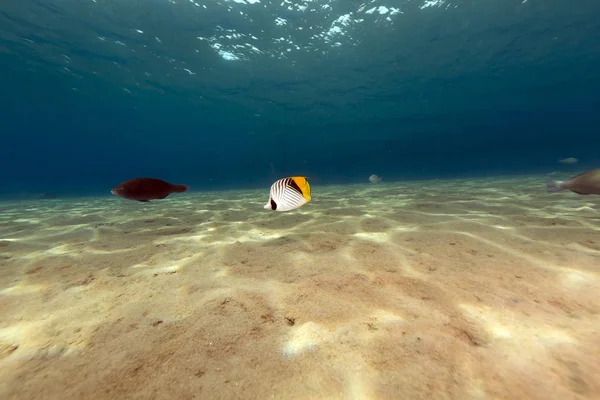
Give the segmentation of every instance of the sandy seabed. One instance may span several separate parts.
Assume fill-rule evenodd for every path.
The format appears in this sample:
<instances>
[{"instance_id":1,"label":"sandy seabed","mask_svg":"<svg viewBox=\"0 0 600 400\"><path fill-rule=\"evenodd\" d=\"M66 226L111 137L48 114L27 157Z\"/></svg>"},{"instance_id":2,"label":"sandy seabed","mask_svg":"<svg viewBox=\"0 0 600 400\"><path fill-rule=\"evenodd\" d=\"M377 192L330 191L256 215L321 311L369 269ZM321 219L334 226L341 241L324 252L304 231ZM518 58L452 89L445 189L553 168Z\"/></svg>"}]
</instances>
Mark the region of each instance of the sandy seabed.
<instances>
[{"instance_id":1,"label":"sandy seabed","mask_svg":"<svg viewBox=\"0 0 600 400\"><path fill-rule=\"evenodd\" d=\"M299 210L281 214L264 210L269 190L174 195L162 201L139 203L113 197L0 203L0 399L282 399L508 399L600 399L600 197L544 192L544 177L483 180L439 181L343 186L313 186L313 201Z\"/></svg>"}]
</instances>

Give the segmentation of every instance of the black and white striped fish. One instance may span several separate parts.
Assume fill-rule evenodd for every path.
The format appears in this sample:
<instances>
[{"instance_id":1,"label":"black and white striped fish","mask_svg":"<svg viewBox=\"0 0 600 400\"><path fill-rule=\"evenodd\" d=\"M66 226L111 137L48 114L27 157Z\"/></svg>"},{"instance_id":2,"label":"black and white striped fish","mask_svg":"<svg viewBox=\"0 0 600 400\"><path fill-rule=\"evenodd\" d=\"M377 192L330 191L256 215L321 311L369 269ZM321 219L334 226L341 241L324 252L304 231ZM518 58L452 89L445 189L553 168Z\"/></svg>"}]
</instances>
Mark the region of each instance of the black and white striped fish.
<instances>
[{"instance_id":1,"label":"black and white striped fish","mask_svg":"<svg viewBox=\"0 0 600 400\"><path fill-rule=\"evenodd\" d=\"M276 211L288 211L299 208L307 203L311 200L311 189L306 177L296 176L279 179L271 186L269 200L265 205L264 208Z\"/></svg>"}]
</instances>

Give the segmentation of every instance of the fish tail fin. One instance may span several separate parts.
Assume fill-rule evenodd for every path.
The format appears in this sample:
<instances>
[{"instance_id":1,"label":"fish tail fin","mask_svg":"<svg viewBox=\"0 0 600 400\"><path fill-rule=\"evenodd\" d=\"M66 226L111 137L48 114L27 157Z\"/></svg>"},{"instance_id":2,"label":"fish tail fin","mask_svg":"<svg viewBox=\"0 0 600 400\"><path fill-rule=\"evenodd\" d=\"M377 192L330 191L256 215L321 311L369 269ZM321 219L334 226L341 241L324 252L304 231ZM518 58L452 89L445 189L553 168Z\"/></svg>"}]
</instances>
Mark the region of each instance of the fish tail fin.
<instances>
[{"instance_id":1,"label":"fish tail fin","mask_svg":"<svg viewBox=\"0 0 600 400\"><path fill-rule=\"evenodd\" d=\"M547 192L558 192L564 190L563 185L562 187L563 181L555 180L547 180L546 183Z\"/></svg>"},{"instance_id":2,"label":"fish tail fin","mask_svg":"<svg viewBox=\"0 0 600 400\"><path fill-rule=\"evenodd\" d=\"M174 192L180 193L188 191L188 186L180 184L175 184L171 186Z\"/></svg>"}]
</instances>

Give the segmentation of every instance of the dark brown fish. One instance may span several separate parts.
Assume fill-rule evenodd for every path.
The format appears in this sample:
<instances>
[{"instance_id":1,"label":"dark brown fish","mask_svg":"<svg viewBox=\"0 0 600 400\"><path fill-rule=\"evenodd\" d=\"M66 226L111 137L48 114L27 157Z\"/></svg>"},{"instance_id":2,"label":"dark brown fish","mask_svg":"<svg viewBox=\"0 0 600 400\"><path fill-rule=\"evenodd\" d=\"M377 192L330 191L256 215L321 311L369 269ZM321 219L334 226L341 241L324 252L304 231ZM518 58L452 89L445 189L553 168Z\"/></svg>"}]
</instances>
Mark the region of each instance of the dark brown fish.
<instances>
[{"instance_id":1,"label":"dark brown fish","mask_svg":"<svg viewBox=\"0 0 600 400\"><path fill-rule=\"evenodd\" d=\"M122 183L112 189L111 194L132 200L144 202L151 200L163 199L172 193L178 193L185 192L189 189L187 186L179 184L172 184L159 179L149 178L135 178Z\"/></svg>"},{"instance_id":2,"label":"dark brown fish","mask_svg":"<svg viewBox=\"0 0 600 400\"><path fill-rule=\"evenodd\" d=\"M600 195L600 169L595 169L580 174L568 180L564 181L553 180L547 181L547 192L555 192L565 190L570 190L578 194L584 195L595 194Z\"/></svg>"}]
</instances>

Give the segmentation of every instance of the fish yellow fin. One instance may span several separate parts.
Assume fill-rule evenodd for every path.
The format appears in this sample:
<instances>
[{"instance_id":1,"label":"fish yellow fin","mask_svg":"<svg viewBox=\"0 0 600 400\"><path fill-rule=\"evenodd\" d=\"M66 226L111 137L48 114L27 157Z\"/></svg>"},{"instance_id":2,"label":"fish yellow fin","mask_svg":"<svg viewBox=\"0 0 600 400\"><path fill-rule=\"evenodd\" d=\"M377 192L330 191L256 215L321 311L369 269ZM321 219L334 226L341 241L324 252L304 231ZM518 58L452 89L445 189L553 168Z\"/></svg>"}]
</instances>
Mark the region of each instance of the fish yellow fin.
<instances>
[{"instance_id":1,"label":"fish yellow fin","mask_svg":"<svg viewBox=\"0 0 600 400\"><path fill-rule=\"evenodd\" d=\"M298 176L293 176L295 177L291 177L291 178L296 184L300 189L304 198L308 201L307 202L311 200L311 189L306 177Z\"/></svg>"}]
</instances>

